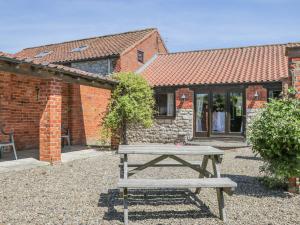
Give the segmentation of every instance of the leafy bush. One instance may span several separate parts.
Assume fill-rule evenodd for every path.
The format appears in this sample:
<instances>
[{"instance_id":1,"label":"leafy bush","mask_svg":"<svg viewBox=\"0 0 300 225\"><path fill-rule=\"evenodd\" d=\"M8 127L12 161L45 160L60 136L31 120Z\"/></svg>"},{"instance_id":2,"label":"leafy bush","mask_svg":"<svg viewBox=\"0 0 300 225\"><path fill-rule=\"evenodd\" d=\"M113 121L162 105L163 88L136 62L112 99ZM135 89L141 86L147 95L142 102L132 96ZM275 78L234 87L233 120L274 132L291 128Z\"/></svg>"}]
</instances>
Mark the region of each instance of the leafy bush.
<instances>
[{"instance_id":1,"label":"leafy bush","mask_svg":"<svg viewBox=\"0 0 300 225\"><path fill-rule=\"evenodd\" d=\"M262 157L265 163L263 170L267 171L280 179L296 176L300 176L300 100L289 98L282 98L284 99L271 100L254 118L248 128L248 136L254 152Z\"/></svg>"},{"instance_id":2,"label":"leafy bush","mask_svg":"<svg viewBox=\"0 0 300 225\"><path fill-rule=\"evenodd\" d=\"M123 135L122 138L123 143L126 143L126 129L127 125L131 123L140 124L145 127L149 127L153 124L154 104L153 91L144 78L136 74L132 73L118 73L113 76L113 78L119 81L118 85L113 91L108 113L104 121L104 127L114 132L121 130Z\"/></svg>"},{"instance_id":3,"label":"leafy bush","mask_svg":"<svg viewBox=\"0 0 300 225\"><path fill-rule=\"evenodd\" d=\"M259 181L269 188L272 189L287 189L288 187L287 183L287 179L286 179L282 177L275 177L272 175L268 176L266 176L259 178Z\"/></svg>"}]
</instances>

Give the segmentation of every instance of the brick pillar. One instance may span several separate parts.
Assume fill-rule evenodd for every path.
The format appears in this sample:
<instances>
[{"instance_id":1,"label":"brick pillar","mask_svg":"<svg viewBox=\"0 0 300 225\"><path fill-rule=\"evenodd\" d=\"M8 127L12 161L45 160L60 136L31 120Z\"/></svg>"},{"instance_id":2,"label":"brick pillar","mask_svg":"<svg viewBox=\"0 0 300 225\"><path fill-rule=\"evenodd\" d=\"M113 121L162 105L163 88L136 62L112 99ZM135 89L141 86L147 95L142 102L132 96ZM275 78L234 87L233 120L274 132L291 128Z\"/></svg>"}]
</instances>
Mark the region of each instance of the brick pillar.
<instances>
[{"instance_id":1,"label":"brick pillar","mask_svg":"<svg viewBox=\"0 0 300 225\"><path fill-rule=\"evenodd\" d=\"M297 92L296 97L300 99L300 47L291 47L286 49L286 55L288 56L289 68L289 79L291 84L293 88L295 88ZM289 182L288 191L292 193L300 193L300 178L298 177L291 177L290 179L289 177Z\"/></svg>"},{"instance_id":2,"label":"brick pillar","mask_svg":"<svg viewBox=\"0 0 300 225\"><path fill-rule=\"evenodd\" d=\"M42 85L40 97L44 109L41 116L40 123L39 134L40 144L39 157L41 161L45 161L53 163L61 161L61 119L62 97L62 83L58 79L52 78L52 79L44 81Z\"/></svg>"},{"instance_id":3,"label":"brick pillar","mask_svg":"<svg viewBox=\"0 0 300 225\"><path fill-rule=\"evenodd\" d=\"M292 48L287 48L286 55L288 56L289 66L289 78L291 82L293 89L294 87L297 91L298 92L296 96L300 99L300 47L290 47Z\"/></svg>"},{"instance_id":4,"label":"brick pillar","mask_svg":"<svg viewBox=\"0 0 300 225\"><path fill-rule=\"evenodd\" d=\"M0 75L0 125L4 125L6 129L11 129L9 122L10 124L11 106L11 75L7 73L1 72ZM5 142L8 141L8 136L0 135L0 143L1 141Z\"/></svg>"}]
</instances>

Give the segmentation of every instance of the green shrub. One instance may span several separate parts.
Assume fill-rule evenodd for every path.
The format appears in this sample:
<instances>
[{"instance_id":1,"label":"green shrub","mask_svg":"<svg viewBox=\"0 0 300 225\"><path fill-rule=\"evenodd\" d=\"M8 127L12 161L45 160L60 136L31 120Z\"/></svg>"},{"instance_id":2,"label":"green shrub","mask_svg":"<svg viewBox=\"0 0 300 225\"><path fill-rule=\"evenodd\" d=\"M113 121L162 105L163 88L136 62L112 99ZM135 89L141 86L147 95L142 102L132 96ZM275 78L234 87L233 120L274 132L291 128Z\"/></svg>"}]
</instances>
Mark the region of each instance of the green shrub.
<instances>
[{"instance_id":1,"label":"green shrub","mask_svg":"<svg viewBox=\"0 0 300 225\"><path fill-rule=\"evenodd\" d=\"M116 87L113 92L108 112L104 121L104 128L113 132L122 131L122 142L125 143L127 142L126 137L126 129L127 125L132 123L141 125L144 127L149 127L153 124L154 106L155 102L153 96L153 91L144 78L139 75L132 73L117 73L119 74L114 74L113 78L119 81L118 85Z\"/></svg>"},{"instance_id":2,"label":"green shrub","mask_svg":"<svg viewBox=\"0 0 300 225\"><path fill-rule=\"evenodd\" d=\"M282 98L284 99L271 100L254 118L248 128L248 136L253 149L254 153L259 154L265 162L264 170L272 174L277 178L282 180L289 177L300 176L300 100L289 98Z\"/></svg>"}]
</instances>

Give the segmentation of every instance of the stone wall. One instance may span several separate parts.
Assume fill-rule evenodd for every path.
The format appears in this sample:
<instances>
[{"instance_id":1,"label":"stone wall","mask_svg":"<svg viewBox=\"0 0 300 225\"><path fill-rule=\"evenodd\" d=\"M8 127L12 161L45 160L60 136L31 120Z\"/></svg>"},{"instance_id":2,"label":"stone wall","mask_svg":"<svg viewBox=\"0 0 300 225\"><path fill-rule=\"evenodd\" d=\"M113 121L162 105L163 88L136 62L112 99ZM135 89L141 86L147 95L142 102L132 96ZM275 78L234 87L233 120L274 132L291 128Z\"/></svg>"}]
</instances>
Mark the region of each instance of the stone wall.
<instances>
[{"instance_id":1,"label":"stone wall","mask_svg":"<svg viewBox=\"0 0 300 225\"><path fill-rule=\"evenodd\" d=\"M253 109L249 108L246 110L246 124L248 125L256 114L260 111L260 108Z\"/></svg>"},{"instance_id":2,"label":"stone wall","mask_svg":"<svg viewBox=\"0 0 300 225\"><path fill-rule=\"evenodd\" d=\"M104 75L106 75L112 72L114 68L116 63L114 62L117 60L109 59L100 59L102 60L91 61L77 62L71 63L71 67L83 70L89 72Z\"/></svg>"},{"instance_id":3,"label":"stone wall","mask_svg":"<svg viewBox=\"0 0 300 225\"><path fill-rule=\"evenodd\" d=\"M176 117L171 119L155 119L154 124L151 128L146 129L139 126L130 126L127 131L127 137L129 144L136 143L173 143L179 139L181 135L185 135L189 140L193 135L193 109L176 109Z\"/></svg>"}]
</instances>

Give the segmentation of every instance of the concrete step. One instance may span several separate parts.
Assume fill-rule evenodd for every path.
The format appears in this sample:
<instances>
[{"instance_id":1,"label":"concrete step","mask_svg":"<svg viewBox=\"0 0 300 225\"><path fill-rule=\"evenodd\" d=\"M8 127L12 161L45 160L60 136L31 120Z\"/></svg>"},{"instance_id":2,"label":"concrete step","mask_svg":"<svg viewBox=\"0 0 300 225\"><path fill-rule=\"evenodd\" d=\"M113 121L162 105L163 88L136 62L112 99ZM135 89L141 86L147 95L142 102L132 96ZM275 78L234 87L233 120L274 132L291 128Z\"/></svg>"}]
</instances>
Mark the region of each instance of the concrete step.
<instances>
[{"instance_id":1,"label":"concrete step","mask_svg":"<svg viewBox=\"0 0 300 225\"><path fill-rule=\"evenodd\" d=\"M192 140L187 142L187 145L204 146L212 146L218 148L224 149L237 148L249 147L248 143L244 140L244 137L216 137L218 138L213 137L209 138L205 137L206 138L195 138Z\"/></svg>"}]
</instances>

